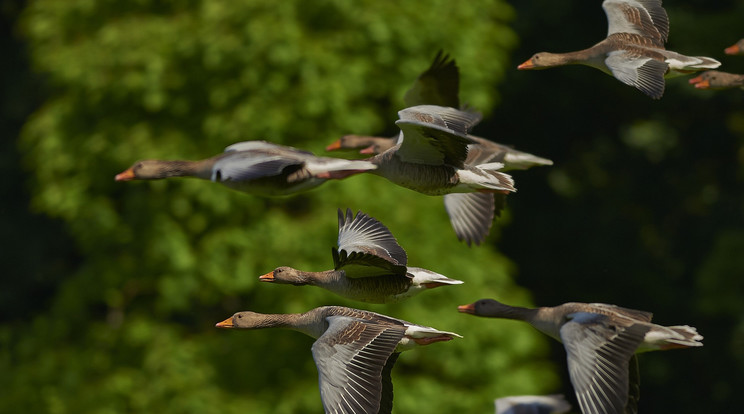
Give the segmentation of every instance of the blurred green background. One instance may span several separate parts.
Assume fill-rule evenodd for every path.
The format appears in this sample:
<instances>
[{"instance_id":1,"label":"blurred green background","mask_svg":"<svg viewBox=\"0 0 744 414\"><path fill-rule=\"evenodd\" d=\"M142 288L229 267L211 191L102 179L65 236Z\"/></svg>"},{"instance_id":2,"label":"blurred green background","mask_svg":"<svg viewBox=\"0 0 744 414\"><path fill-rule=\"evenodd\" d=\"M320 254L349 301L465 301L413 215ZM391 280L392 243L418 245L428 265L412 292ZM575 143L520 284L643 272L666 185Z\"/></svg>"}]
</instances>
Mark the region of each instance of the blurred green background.
<instances>
[{"instance_id":1,"label":"blurred green background","mask_svg":"<svg viewBox=\"0 0 744 414\"><path fill-rule=\"evenodd\" d=\"M594 69L578 67L523 73L514 68L537 51L575 51L601 40L607 29L600 2L472 0L380 1L322 0L312 1L0 0L2 60L0 223L0 413L322 413L310 338L292 331L219 331L212 326L237 311L301 312L320 305L335 304L364 308L461 334L466 338L405 352L394 368L395 412L488 413L496 396L561 392L573 399L562 347L523 324L458 315L454 307L486 296L521 305L554 305L569 301L606 302L654 312L658 324L693 324L705 337L704 348L642 355L640 412L732 413L744 405L744 304L744 91L695 91L684 77L668 81L664 99L656 102ZM473 133L555 160L555 166L514 173L518 190L484 246L470 248L456 241L439 198L419 195L372 176L358 176L290 198L262 199L199 180L116 183L112 177L141 158L198 159L214 155L231 143L259 138L323 153L323 147L345 133L392 135L404 92L440 48L454 56L461 70L461 98L486 116ZM282 264L315 271L330 268L338 207L364 211L386 224L409 254L409 263L466 281L465 285L436 289L394 306L354 303L317 288L259 284L256 277ZM744 57L725 56L722 49L744 36L744 1L665 1L671 22L669 50L721 59L725 71L744 74Z\"/></svg>"}]
</instances>

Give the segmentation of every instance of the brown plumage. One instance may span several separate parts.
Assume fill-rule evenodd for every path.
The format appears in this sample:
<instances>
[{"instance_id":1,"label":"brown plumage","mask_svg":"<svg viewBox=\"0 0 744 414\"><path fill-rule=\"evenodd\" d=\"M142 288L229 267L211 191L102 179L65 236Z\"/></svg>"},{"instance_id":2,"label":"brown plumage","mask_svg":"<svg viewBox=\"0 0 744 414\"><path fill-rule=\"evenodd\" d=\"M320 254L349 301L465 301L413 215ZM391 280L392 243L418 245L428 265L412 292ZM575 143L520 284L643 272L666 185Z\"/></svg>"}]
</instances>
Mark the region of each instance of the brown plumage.
<instances>
[{"instance_id":1,"label":"brown plumage","mask_svg":"<svg viewBox=\"0 0 744 414\"><path fill-rule=\"evenodd\" d=\"M663 95L665 86L664 78L717 67L721 64L714 59L700 56L695 57L687 56L665 49L669 31L669 19L659 0L605 0L602 5L608 20L608 34L606 38L588 49L565 53L537 53L520 65L518 69L539 69L572 64L580 64L594 67L639 90L654 99L659 99Z\"/></svg>"},{"instance_id":2,"label":"brown plumage","mask_svg":"<svg viewBox=\"0 0 744 414\"><path fill-rule=\"evenodd\" d=\"M393 403L393 388L390 373L399 353L414 347L453 339L460 336L451 332L442 331L372 312L337 306L324 306L299 314L263 314L247 311L237 313L215 326L223 328L257 329L279 327L300 331L316 339L312 346L312 352L319 374L319 384L323 406L327 413L351 414L364 413L391 413Z\"/></svg>"},{"instance_id":3,"label":"brown plumage","mask_svg":"<svg viewBox=\"0 0 744 414\"><path fill-rule=\"evenodd\" d=\"M348 208L345 215L338 209L338 246L332 249L334 265L334 269L318 272L304 271L285 266L279 267L267 274L260 276L261 281L280 284L289 284L297 286L308 285L320 287L350 299L373 303L387 303L398 302L428 289L443 286L464 283L426 269L407 266L407 255L387 227L377 220L361 212L354 216Z\"/></svg>"},{"instance_id":4,"label":"brown plumage","mask_svg":"<svg viewBox=\"0 0 744 414\"><path fill-rule=\"evenodd\" d=\"M234 144L226 148L224 153L207 159L196 161L166 160L148 160L140 161L115 177L116 181L149 180L176 177L194 177L218 182L235 190L258 195L271 196L287 195L317 187L329 179L341 179L376 167L368 162L316 156L309 152L263 141L248 141Z\"/></svg>"},{"instance_id":5,"label":"brown plumage","mask_svg":"<svg viewBox=\"0 0 744 414\"><path fill-rule=\"evenodd\" d=\"M637 401L640 393L636 353L648 351L702 346L702 336L698 334L695 328L688 326L663 326L651 323L652 313L599 303L582 303L572 302L554 307L528 308L509 306L492 299L483 299L471 304L459 306L458 311L479 316L520 320L528 323L542 332L563 343L567 353L569 374L583 414L629 414L637 412Z\"/></svg>"}]
</instances>

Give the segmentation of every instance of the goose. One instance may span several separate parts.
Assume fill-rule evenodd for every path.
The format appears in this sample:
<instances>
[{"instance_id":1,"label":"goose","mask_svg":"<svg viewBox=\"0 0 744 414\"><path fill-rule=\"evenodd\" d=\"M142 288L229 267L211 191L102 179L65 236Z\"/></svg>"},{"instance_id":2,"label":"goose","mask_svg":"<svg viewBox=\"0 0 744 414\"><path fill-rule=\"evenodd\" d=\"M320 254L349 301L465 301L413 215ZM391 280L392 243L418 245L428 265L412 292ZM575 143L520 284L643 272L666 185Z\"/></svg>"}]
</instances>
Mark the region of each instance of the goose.
<instances>
[{"instance_id":1,"label":"goose","mask_svg":"<svg viewBox=\"0 0 744 414\"><path fill-rule=\"evenodd\" d=\"M404 96L404 101L407 107L411 107L419 105L432 105L459 108L459 69L454 60L440 50L435 57L429 68L419 75ZM551 160L543 158L524 152L518 151L508 146L480 137L469 135L467 136L475 142L469 145L469 149L476 148L482 151L500 154L500 161L504 163L503 171L514 170L521 170L536 166L554 164ZM395 146L399 136L389 137L382 137L350 134L343 136L338 140L326 147L327 151L342 149L361 149L360 154L379 154ZM473 163L466 159L465 164Z\"/></svg>"},{"instance_id":2,"label":"goose","mask_svg":"<svg viewBox=\"0 0 744 414\"><path fill-rule=\"evenodd\" d=\"M259 277L260 281L283 284L318 286L350 299L372 303L391 303L400 301L428 289L448 285L462 284L462 281L451 279L429 270L415 267L407 267L407 255L386 226L377 220L361 212L357 212L355 217L348 208L345 215L338 209L338 247L332 248L334 269L320 272L307 272L284 266Z\"/></svg>"},{"instance_id":3,"label":"goose","mask_svg":"<svg viewBox=\"0 0 744 414\"><path fill-rule=\"evenodd\" d=\"M400 129L400 138L395 146L380 154L366 160L378 167L366 172L381 176L398 185L427 195L464 194L458 197L445 199L445 206L458 239L463 240L468 244L480 244L489 232L494 212L494 194L501 196L516 191L512 178L500 171L504 164L497 161L495 155L483 153L471 164L467 164L469 145L475 142L467 136L468 129L480 120L480 114L458 110L454 108L431 105L420 105L399 111L399 119L396 123Z\"/></svg>"},{"instance_id":4,"label":"goose","mask_svg":"<svg viewBox=\"0 0 744 414\"><path fill-rule=\"evenodd\" d=\"M724 49L724 52L729 55L739 55L744 54L744 39L740 39L738 42L731 46Z\"/></svg>"},{"instance_id":5,"label":"goose","mask_svg":"<svg viewBox=\"0 0 744 414\"><path fill-rule=\"evenodd\" d=\"M726 89L739 87L744 89L744 75L738 74L734 74L718 71L707 71L696 77L689 80L689 83L694 85L697 89Z\"/></svg>"},{"instance_id":6,"label":"goose","mask_svg":"<svg viewBox=\"0 0 744 414\"><path fill-rule=\"evenodd\" d=\"M272 196L288 195L316 187L329 179L341 179L377 167L369 162L316 156L309 152L264 141L245 141L228 146L223 154L197 161L163 160L147 160L139 161L123 172L115 176L115 181L149 180L173 177L195 177L214 181L236 190L257 195Z\"/></svg>"},{"instance_id":7,"label":"goose","mask_svg":"<svg viewBox=\"0 0 744 414\"><path fill-rule=\"evenodd\" d=\"M593 67L613 76L620 81L637 89L654 99L660 99L664 93L665 83L664 78L677 76L707 69L716 69L721 63L712 58L699 56L693 57L666 50L664 46L667 40L669 31L669 21L661 0L604 0L602 5L608 20L608 33L606 38L588 49L566 53L538 53L517 67L521 70L541 69L571 64L581 64Z\"/></svg>"},{"instance_id":8,"label":"goose","mask_svg":"<svg viewBox=\"0 0 744 414\"><path fill-rule=\"evenodd\" d=\"M510 396L499 398L495 400L495 410L496 414L560 414L568 412L572 406L567 402L562 394L539 396L541 395L532 395Z\"/></svg>"},{"instance_id":9,"label":"goose","mask_svg":"<svg viewBox=\"0 0 744 414\"><path fill-rule=\"evenodd\" d=\"M639 380L636 353L648 351L702 346L702 338L692 326L662 326L651 323L652 313L599 303L582 303L572 302L553 307L528 308L509 306L492 299L483 299L468 305L458 306L458 311L479 316L520 320L526 322L547 335L563 343L567 353L569 374L582 412L586 414L613 414L636 413L639 394Z\"/></svg>"},{"instance_id":10,"label":"goose","mask_svg":"<svg viewBox=\"0 0 744 414\"><path fill-rule=\"evenodd\" d=\"M488 234L495 216L500 216L506 202L506 195L497 193L450 193L443 196L444 205L458 239L469 244L480 244ZM460 107L459 95L459 69L454 60L440 51L428 69L419 75L405 95L404 100L408 107L420 105L434 105L455 108ZM469 139L474 142L469 143L465 165L475 165L479 163L500 162L504 164L502 171L517 169L525 169L539 165L552 165L553 161L515 150L507 146L476 136L468 135ZM325 148L329 151L340 149L361 149L360 153L376 155L387 151L398 143L400 134L394 137L381 137L362 135L346 135Z\"/></svg>"},{"instance_id":11,"label":"goose","mask_svg":"<svg viewBox=\"0 0 744 414\"><path fill-rule=\"evenodd\" d=\"M254 329L279 327L293 329L317 339L312 346L312 353L319 375L319 385L322 403L326 413L351 414L370 413L391 413L393 404L393 386L390 375L400 352L419 346L460 338L459 334L439 330L372 312L337 306L324 306L299 314L264 314L248 311L238 312L228 319L216 324L217 328L231 328Z\"/></svg>"},{"instance_id":12,"label":"goose","mask_svg":"<svg viewBox=\"0 0 744 414\"><path fill-rule=\"evenodd\" d=\"M445 208L458 239L469 244L473 243L480 244L488 234L493 220L495 216L500 216L506 204L506 194L466 193L450 193L443 196ZM515 150L507 146L477 136L467 135L474 143L468 145L468 154L464 165L476 165L480 162L500 162L504 165L501 171L522 170L541 165L547 166L554 164L551 160L539 157L528 153ZM355 148L366 147L359 152L366 154L378 154L385 151L395 145L395 140L390 138L369 136L347 135L339 140L345 148Z\"/></svg>"}]
</instances>

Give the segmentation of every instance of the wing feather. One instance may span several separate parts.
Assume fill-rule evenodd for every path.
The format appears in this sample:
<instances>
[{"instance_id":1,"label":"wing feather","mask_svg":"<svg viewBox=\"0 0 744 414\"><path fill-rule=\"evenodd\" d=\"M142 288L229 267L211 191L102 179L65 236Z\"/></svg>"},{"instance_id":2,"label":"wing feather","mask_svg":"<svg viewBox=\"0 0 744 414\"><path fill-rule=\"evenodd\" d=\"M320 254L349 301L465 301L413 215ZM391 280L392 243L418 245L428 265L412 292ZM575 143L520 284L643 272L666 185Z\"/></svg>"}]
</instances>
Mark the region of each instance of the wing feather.
<instances>
[{"instance_id":1,"label":"wing feather","mask_svg":"<svg viewBox=\"0 0 744 414\"><path fill-rule=\"evenodd\" d=\"M384 388L388 387L390 401L386 404L392 407L392 383L384 385L383 370L386 374L389 382L389 373L392 366L386 367L397 345L404 335L406 327L395 325L381 324L346 316L331 316L326 318L329 327L312 346L312 353L318 369L321 398L326 412L346 414L359 413L377 413L380 409Z\"/></svg>"}]
</instances>

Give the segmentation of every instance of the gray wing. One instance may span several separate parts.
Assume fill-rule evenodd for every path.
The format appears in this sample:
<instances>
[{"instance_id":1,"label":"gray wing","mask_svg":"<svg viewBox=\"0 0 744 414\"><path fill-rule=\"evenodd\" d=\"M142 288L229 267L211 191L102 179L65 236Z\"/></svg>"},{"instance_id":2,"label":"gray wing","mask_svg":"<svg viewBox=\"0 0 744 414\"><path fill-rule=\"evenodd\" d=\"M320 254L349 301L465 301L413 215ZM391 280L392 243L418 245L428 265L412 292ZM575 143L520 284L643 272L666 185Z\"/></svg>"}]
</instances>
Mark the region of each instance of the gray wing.
<instances>
[{"instance_id":1,"label":"gray wing","mask_svg":"<svg viewBox=\"0 0 744 414\"><path fill-rule=\"evenodd\" d=\"M405 162L433 165L440 165L447 164L458 168L462 168L468 152L468 145L475 142L467 137L468 130L481 119L480 114L462 111L453 108L430 105L415 106L398 112L400 118L396 123L402 131L403 139L397 152L398 157Z\"/></svg>"},{"instance_id":2,"label":"gray wing","mask_svg":"<svg viewBox=\"0 0 744 414\"><path fill-rule=\"evenodd\" d=\"M459 70L454 60L440 50L435 57L433 62L430 67L419 76L411 87L406 93L404 97L405 104L409 107L426 104L457 108L460 106L458 97L459 91Z\"/></svg>"},{"instance_id":3,"label":"gray wing","mask_svg":"<svg viewBox=\"0 0 744 414\"><path fill-rule=\"evenodd\" d=\"M293 156L303 157L307 155L315 155L310 152L287 146L272 143L265 141L256 140L254 141L244 141L233 144L225 148L224 152L253 151L257 151L265 153L283 154L289 156L295 155Z\"/></svg>"},{"instance_id":4,"label":"gray wing","mask_svg":"<svg viewBox=\"0 0 744 414\"><path fill-rule=\"evenodd\" d=\"M225 156L217 160L212 169L212 181L222 182L231 181L246 181L280 175L286 173L291 173L303 167L303 161L293 158L289 158L285 156L261 152L247 151L236 151Z\"/></svg>"},{"instance_id":5,"label":"gray wing","mask_svg":"<svg viewBox=\"0 0 744 414\"><path fill-rule=\"evenodd\" d=\"M661 0L605 0L602 5L608 20L608 36L617 33L628 33L637 34L649 39L655 40L655 45L663 48L664 44L667 40L669 31L669 20Z\"/></svg>"},{"instance_id":6,"label":"gray wing","mask_svg":"<svg viewBox=\"0 0 744 414\"><path fill-rule=\"evenodd\" d=\"M335 270L344 269L348 277L365 277L388 274L397 274L406 275L407 255L386 226L377 220L361 212L357 212L355 217L348 208L345 216L339 208L338 213L339 227L338 248L332 249Z\"/></svg>"},{"instance_id":7,"label":"gray wing","mask_svg":"<svg viewBox=\"0 0 744 414\"><path fill-rule=\"evenodd\" d=\"M611 325L607 316L593 313L576 313L568 316L572 319L563 325L560 331L560 336L567 352L569 373L582 413L623 414L628 401L629 389L629 362L650 328L646 325L636 324L625 327Z\"/></svg>"},{"instance_id":8,"label":"gray wing","mask_svg":"<svg viewBox=\"0 0 744 414\"><path fill-rule=\"evenodd\" d=\"M459 240L464 241L469 245L472 243L479 245L485 238L488 234L494 217L494 194L490 193L453 193L444 195L444 204L452 226Z\"/></svg>"},{"instance_id":9,"label":"gray wing","mask_svg":"<svg viewBox=\"0 0 744 414\"><path fill-rule=\"evenodd\" d=\"M405 327L392 325L379 325L360 319L343 316L333 316L326 318L329 327L316 341L311 348L319 374L319 383L322 402L326 413L350 414L363 413L376 413L380 410L383 391L386 387L383 383L383 373L388 376L388 395L390 400L386 405L392 406L392 384L389 380L389 374L395 359L393 359L390 368L386 366L400 340L404 335Z\"/></svg>"},{"instance_id":10,"label":"gray wing","mask_svg":"<svg viewBox=\"0 0 744 414\"><path fill-rule=\"evenodd\" d=\"M605 63L615 78L628 85L633 86L652 98L657 99L661 98L664 92L665 86L664 76L668 68L668 64L648 57L636 56L625 50L612 51L605 60Z\"/></svg>"}]
</instances>

